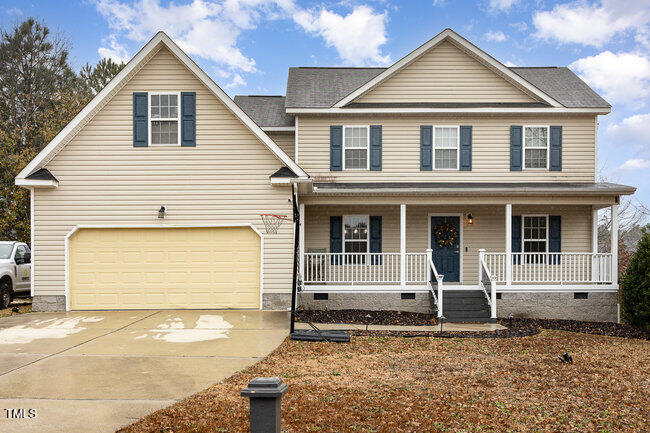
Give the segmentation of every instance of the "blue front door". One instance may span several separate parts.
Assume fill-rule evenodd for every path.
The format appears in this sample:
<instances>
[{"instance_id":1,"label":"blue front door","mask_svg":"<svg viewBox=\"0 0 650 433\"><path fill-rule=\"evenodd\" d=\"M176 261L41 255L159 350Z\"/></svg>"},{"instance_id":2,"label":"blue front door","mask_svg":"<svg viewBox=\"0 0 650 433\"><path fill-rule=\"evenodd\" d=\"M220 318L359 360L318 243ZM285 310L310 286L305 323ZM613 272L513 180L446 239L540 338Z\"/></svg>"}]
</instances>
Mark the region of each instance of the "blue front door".
<instances>
[{"instance_id":1,"label":"blue front door","mask_svg":"<svg viewBox=\"0 0 650 433\"><path fill-rule=\"evenodd\" d=\"M433 261L438 273L444 275L444 282L460 282L460 217L456 216L431 216L431 231L430 236L433 253ZM452 245L441 245L436 239L435 233L437 229L443 228L447 223L454 227L456 233L455 240ZM450 230L444 230L445 238L449 239Z\"/></svg>"}]
</instances>

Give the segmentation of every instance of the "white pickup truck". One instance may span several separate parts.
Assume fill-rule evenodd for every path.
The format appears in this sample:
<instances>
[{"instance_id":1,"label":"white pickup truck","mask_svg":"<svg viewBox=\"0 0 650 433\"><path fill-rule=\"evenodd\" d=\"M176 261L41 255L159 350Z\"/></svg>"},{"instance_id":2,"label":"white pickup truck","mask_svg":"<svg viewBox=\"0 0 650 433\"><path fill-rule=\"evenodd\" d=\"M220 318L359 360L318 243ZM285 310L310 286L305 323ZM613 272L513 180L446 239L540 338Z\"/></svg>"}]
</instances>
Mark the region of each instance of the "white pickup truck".
<instances>
[{"instance_id":1,"label":"white pickup truck","mask_svg":"<svg viewBox=\"0 0 650 433\"><path fill-rule=\"evenodd\" d=\"M8 242L0 241L0 309L4 309L8 307L13 299L14 295L28 295L30 290L31 272L31 252L27 244L19 242Z\"/></svg>"}]
</instances>

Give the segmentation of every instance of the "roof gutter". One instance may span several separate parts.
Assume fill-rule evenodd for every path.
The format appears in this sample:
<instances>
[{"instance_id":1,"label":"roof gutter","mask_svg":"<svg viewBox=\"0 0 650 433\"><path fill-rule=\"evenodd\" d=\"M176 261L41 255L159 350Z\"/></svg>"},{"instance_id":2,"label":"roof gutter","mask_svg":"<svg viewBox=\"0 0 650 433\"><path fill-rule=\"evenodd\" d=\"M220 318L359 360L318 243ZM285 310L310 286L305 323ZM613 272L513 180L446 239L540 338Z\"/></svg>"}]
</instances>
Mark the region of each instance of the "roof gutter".
<instances>
[{"instance_id":1,"label":"roof gutter","mask_svg":"<svg viewBox=\"0 0 650 433\"><path fill-rule=\"evenodd\" d=\"M479 194L498 195L529 195L546 196L555 194L574 195L633 195L637 188L625 189L610 189L601 191L595 190L588 191L582 190L553 190L538 188L521 188L516 190L500 188L484 188L476 189L442 188L429 189L417 188L393 188L371 189L348 189L326 188L314 186L313 193L320 195L398 195L402 194L421 195L439 194L448 195L466 195L470 196Z\"/></svg>"}]
</instances>

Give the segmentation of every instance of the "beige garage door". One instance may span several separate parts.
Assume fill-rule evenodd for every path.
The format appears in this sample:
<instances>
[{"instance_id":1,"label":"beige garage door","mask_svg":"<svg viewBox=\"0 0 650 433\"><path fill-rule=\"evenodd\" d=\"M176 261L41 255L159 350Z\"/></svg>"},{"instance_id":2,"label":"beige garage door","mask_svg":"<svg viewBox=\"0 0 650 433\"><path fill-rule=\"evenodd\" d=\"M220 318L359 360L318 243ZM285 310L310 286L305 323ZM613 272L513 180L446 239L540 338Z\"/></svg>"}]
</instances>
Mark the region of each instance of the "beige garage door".
<instances>
[{"instance_id":1,"label":"beige garage door","mask_svg":"<svg viewBox=\"0 0 650 433\"><path fill-rule=\"evenodd\" d=\"M93 309L225 308L260 308L260 237L249 227L221 227L217 228L81 228L69 238L69 286L70 308L74 310Z\"/></svg>"}]
</instances>

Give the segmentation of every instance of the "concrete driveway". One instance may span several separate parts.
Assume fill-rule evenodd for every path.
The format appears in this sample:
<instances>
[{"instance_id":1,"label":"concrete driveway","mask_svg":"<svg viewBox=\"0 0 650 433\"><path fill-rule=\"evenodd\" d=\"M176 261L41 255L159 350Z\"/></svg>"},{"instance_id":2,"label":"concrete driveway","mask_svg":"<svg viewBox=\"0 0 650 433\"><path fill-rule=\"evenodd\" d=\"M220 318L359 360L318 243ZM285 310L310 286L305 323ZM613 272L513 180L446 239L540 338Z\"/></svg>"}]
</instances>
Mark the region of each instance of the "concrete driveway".
<instances>
[{"instance_id":1,"label":"concrete driveway","mask_svg":"<svg viewBox=\"0 0 650 433\"><path fill-rule=\"evenodd\" d=\"M104 311L61 313L33 313L0 319L0 432L111 432L147 414L203 389L254 363L274 350L288 334L288 316L287 312L218 310ZM24 409L24 419L10 419L21 414L10 409ZM30 409L35 409L36 417L30 418Z\"/></svg>"}]
</instances>

